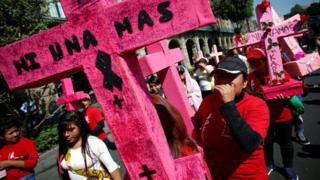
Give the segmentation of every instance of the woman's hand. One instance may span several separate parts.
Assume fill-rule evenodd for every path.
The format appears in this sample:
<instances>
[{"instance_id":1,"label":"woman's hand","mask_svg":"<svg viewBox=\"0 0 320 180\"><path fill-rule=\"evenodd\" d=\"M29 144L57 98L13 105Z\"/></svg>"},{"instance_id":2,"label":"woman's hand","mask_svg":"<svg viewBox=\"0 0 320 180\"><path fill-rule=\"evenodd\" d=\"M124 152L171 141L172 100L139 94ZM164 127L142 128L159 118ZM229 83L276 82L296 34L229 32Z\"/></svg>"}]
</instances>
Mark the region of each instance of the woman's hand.
<instances>
[{"instance_id":1,"label":"woman's hand","mask_svg":"<svg viewBox=\"0 0 320 180\"><path fill-rule=\"evenodd\" d=\"M221 97L223 102L226 103L234 100L235 98L235 93L234 86L233 84L229 85L231 84L223 84L221 85L217 85L213 88L216 90L220 93Z\"/></svg>"},{"instance_id":2,"label":"woman's hand","mask_svg":"<svg viewBox=\"0 0 320 180\"><path fill-rule=\"evenodd\" d=\"M279 94L273 99L281 100L285 100L291 98L288 96L284 96L283 94Z\"/></svg>"},{"instance_id":3,"label":"woman's hand","mask_svg":"<svg viewBox=\"0 0 320 180\"><path fill-rule=\"evenodd\" d=\"M112 180L121 180L121 176L119 168L118 168L111 173Z\"/></svg>"}]
</instances>

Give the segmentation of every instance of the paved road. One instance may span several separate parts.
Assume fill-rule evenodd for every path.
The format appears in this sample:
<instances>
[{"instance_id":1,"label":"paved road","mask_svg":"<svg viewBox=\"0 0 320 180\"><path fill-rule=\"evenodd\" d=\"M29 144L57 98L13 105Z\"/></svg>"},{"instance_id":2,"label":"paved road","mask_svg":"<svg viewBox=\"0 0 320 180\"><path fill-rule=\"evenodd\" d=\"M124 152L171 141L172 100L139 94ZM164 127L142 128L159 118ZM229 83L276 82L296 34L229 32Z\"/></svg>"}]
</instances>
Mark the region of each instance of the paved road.
<instances>
[{"instance_id":1,"label":"paved road","mask_svg":"<svg viewBox=\"0 0 320 180\"><path fill-rule=\"evenodd\" d=\"M311 142L311 145L306 146L302 146L295 142L294 141L295 157L294 162L296 171L299 176L301 180L315 180L320 179L320 114L320 87L316 88L312 88L307 96L303 99L306 109L303 115L305 122L304 121L305 129L305 133ZM37 174L37 180L54 180L59 179L55 165L53 164L54 160L53 152L48 152L41 160L37 167L36 172L43 169L47 169L42 172ZM320 71L311 76L306 78L306 84L320 84ZM281 173L281 168L277 168L269 177L269 180L285 180L285 177ZM279 147L276 143L275 148L275 164L281 167L281 160ZM118 163L121 161L114 151L110 153L112 153Z\"/></svg>"}]
</instances>

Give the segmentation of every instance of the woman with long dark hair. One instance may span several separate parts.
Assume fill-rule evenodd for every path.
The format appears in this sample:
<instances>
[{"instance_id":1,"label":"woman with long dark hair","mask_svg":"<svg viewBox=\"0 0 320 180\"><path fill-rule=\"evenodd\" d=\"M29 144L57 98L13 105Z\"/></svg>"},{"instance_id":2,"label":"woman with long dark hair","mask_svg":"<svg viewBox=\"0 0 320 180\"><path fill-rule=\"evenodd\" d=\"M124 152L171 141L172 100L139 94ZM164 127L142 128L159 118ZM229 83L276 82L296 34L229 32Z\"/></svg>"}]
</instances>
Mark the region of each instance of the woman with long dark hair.
<instances>
[{"instance_id":1,"label":"woman with long dark hair","mask_svg":"<svg viewBox=\"0 0 320 180\"><path fill-rule=\"evenodd\" d=\"M151 95L151 99L157 111L162 126L173 157L173 158L177 158L188 155L193 154L198 152L197 147L194 141L188 136L185 124L184 125L182 117L179 111L164 98L158 95Z\"/></svg>"},{"instance_id":2,"label":"woman with long dark hair","mask_svg":"<svg viewBox=\"0 0 320 180\"><path fill-rule=\"evenodd\" d=\"M63 179L74 179L78 180L93 179L107 179L120 180L121 178L119 167L114 161L111 156L106 146L103 141L96 137L91 135L90 130L83 116L79 112L75 111L71 111L63 114L60 120L58 125L59 143L59 159L58 163L60 175L61 175Z\"/></svg>"}]
</instances>

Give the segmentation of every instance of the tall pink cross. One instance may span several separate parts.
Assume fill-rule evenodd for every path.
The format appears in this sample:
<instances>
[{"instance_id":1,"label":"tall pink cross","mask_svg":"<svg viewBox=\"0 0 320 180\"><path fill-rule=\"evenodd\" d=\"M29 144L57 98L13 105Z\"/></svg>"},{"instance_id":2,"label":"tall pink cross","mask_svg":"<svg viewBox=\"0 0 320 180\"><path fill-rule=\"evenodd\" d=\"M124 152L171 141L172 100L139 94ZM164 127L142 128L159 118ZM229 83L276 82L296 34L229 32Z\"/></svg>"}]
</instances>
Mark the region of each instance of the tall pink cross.
<instances>
[{"instance_id":1,"label":"tall pink cross","mask_svg":"<svg viewBox=\"0 0 320 180\"><path fill-rule=\"evenodd\" d=\"M297 40L296 41L296 37L304 35L302 34L297 34L297 35L280 39L279 38L279 42L281 46L282 51L283 51L290 57L291 61L284 64L284 67L286 71L290 73L290 75L295 77L300 76L298 77L304 76L317 70L320 69L320 57L319 53L315 52L308 54L305 53L300 46ZM274 18L274 23L279 24L283 23L283 21L274 10L275 9L272 9L273 18ZM287 21L291 21L295 19L300 19L301 17L300 15L296 15L286 20ZM306 28L305 32L309 31Z\"/></svg>"},{"instance_id":2,"label":"tall pink cross","mask_svg":"<svg viewBox=\"0 0 320 180\"><path fill-rule=\"evenodd\" d=\"M215 44L212 46L212 52L210 53L210 57L214 57L217 65L220 61L220 57L218 57L223 55L223 53L222 52L218 52L217 47Z\"/></svg>"},{"instance_id":3,"label":"tall pink cross","mask_svg":"<svg viewBox=\"0 0 320 180\"><path fill-rule=\"evenodd\" d=\"M268 83L269 86L275 86L282 84L281 88L275 87L274 90L278 92L288 96L293 95L298 93L302 94L303 91L301 87L301 83L291 80L288 82L283 82L284 76L283 66L281 56L280 48L278 39L284 38L292 35L299 34L303 31L300 26L300 19L295 19L291 21L279 24L275 24L273 20L273 16L271 6L259 6L262 4L269 1L263 0L262 3L258 4L256 8L256 12L257 18L259 22L259 26L261 30L255 32L251 32L247 33L247 42L242 44L238 42L234 48L241 47L261 43L265 49L267 55L269 70L269 77L270 79ZM274 89L271 87L264 86L263 88L264 92L269 92ZM289 90L293 87L297 88L295 91ZM268 99L274 97L273 95L267 97Z\"/></svg>"},{"instance_id":4,"label":"tall pink cross","mask_svg":"<svg viewBox=\"0 0 320 180\"><path fill-rule=\"evenodd\" d=\"M186 125L189 135L191 135L194 129L193 124L192 126L191 117L195 114L191 107L189 103L182 83L180 77L176 68L176 64L184 59L184 57L180 49L178 48L173 49L169 49L165 40L158 42L151 45L147 46L148 55L142 57L139 61L143 75L146 76L156 73L158 74L161 83L165 94L171 104L172 103L180 111L183 117L185 125Z\"/></svg>"},{"instance_id":5,"label":"tall pink cross","mask_svg":"<svg viewBox=\"0 0 320 180\"><path fill-rule=\"evenodd\" d=\"M61 80L62 85L62 89L64 96L58 98L57 103L62 105L65 104L68 111L75 110L77 110L77 101L84 99L90 99L90 96L82 91L76 92L74 92L74 91L71 78L66 78Z\"/></svg>"},{"instance_id":6,"label":"tall pink cross","mask_svg":"<svg viewBox=\"0 0 320 180\"><path fill-rule=\"evenodd\" d=\"M142 73L133 68L139 61L131 61L130 56L120 56L127 52L192 29L215 22L212 12L207 0L127 0L112 6L106 5L106 0L82 1L66 0L62 2L63 7L69 7L67 14L69 14L68 20L62 24L25 39L6 46L0 49L0 70L11 89L26 88L41 85L61 79L80 71L84 71L106 118L107 123L113 135L120 156L131 179L140 179L146 168L151 172L150 177L156 179L206 179L206 173L203 160L200 154L183 157L176 160L172 158L166 139L156 112L148 96L138 82L144 81L142 77L137 75ZM64 6L71 3L75 6Z\"/></svg>"}]
</instances>

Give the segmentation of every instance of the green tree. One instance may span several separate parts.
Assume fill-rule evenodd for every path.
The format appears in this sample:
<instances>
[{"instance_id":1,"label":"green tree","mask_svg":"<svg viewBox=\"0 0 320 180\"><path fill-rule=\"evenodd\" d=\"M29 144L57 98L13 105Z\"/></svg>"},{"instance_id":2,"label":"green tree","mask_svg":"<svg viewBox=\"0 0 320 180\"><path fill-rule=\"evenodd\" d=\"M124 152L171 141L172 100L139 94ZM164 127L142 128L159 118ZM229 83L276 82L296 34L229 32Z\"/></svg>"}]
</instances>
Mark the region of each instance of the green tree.
<instances>
[{"instance_id":1,"label":"green tree","mask_svg":"<svg viewBox=\"0 0 320 180\"><path fill-rule=\"evenodd\" d=\"M318 3L313 3L306 9L306 13L310 16L320 16L320 2Z\"/></svg>"},{"instance_id":2,"label":"green tree","mask_svg":"<svg viewBox=\"0 0 320 180\"><path fill-rule=\"evenodd\" d=\"M0 71L0 117L12 116L20 122L22 131L25 136L31 137L36 139L38 148L41 151L49 149L56 144L57 139L56 126L57 115L63 107L55 104L58 88L52 84L36 88L21 91L19 96L17 91L14 92L10 91ZM61 19L56 19L50 18L47 9L49 0L1 0L0 5L0 47L5 46L5 45L29 36L56 25L62 22ZM37 109L31 112L23 112L20 110L21 104L27 100L31 100L35 102ZM57 0L50 0L53 2Z\"/></svg>"},{"instance_id":3,"label":"green tree","mask_svg":"<svg viewBox=\"0 0 320 180\"><path fill-rule=\"evenodd\" d=\"M306 11L301 5L297 4L291 8L290 13L289 13L285 15L284 14L285 19L287 19L297 14L305 14Z\"/></svg>"},{"instance_id":4,"label":"green tree","mask_svg":"<svg viewBox=\"0 0 320 180\"><path fill-rule=\"evenodd\" d=\"M47 28L48 22L46 16L48 15L45 7L47 7L47 0L1 0L0 7L0 47L17 40L24 38Z\"/></svg>"},{"instance_id":5,"label":"green tree","mask_svg":"<svg viewBox=\"0 0 320 180\"><path fill-rule=\"evenodd\" d=\"M214 1L212 9L217 16L223 19L230 19L231 21L236 23L236 29L240 30L241 29L241 25L243 21L248 19L253 16L253 0L216 0L218 1Z\"/></svg>"}]
</instances>

